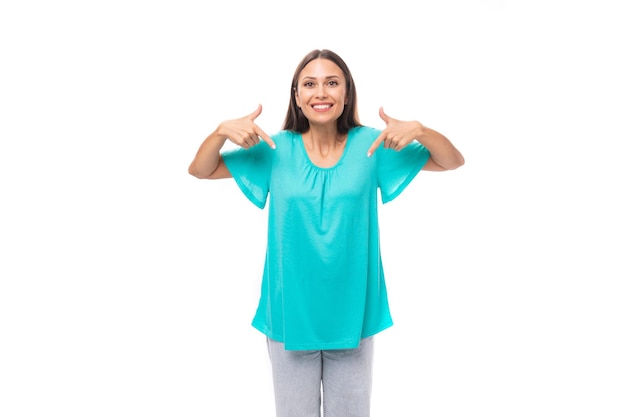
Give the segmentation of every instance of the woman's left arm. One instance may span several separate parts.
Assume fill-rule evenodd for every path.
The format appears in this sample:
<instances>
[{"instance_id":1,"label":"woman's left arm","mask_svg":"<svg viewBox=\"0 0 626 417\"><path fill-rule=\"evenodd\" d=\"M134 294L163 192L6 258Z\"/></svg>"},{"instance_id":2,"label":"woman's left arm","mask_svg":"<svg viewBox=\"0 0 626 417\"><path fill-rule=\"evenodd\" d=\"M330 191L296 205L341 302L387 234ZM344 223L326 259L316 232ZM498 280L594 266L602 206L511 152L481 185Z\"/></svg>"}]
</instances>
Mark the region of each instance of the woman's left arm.
<instances>
[{"instance_id":1,"label":"woman's left arm","mask_svg":"<svg viewBox=\"0 0 626 417\"><path fill-rule=\"evenodd\" d=\"M416 136L416 140L429 150L431 155L429 159L422 169L426 170L435 171L453 170L463 165L465 161L463 156L447 137L432 129L424 126L417 122L421 127L421 132Z\"/></svg>"}]
</instances>

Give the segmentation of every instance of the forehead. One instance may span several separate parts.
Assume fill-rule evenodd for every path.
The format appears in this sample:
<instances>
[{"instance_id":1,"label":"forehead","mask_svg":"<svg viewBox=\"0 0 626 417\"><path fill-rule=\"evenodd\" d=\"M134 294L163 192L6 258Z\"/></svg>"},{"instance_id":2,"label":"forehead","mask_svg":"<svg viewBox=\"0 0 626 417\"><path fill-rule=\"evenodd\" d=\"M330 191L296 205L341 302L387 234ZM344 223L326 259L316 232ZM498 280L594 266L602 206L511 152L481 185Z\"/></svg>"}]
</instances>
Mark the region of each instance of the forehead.
<instances>
[{"instance_id":1,"label":"forehead","mask_svg":"<svg viewBox=\"0 0 626 417\"><path fill-rule=\"evenodd\" d=\"M301 72L299 78L302 79L306 77L309 78L326 78L334 76L343 78L344 75L340 67L332 61L327 59L321 58L317 58L306 65Z\"/></svg>"}]
</instances>

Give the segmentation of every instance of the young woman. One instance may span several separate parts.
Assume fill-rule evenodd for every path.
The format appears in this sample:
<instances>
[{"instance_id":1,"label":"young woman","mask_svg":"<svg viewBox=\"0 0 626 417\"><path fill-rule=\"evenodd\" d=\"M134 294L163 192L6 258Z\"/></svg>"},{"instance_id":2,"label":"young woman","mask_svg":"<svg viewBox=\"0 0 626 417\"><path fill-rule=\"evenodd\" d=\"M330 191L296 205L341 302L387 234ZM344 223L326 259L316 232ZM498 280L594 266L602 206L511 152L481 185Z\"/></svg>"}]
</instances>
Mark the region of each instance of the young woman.
<instances>
[{"instance_id":1,"label":"young woman","mask_svg":"<svg viewBox=\"0 0 626 417\"><path fill-rule=\"evenodd\" d=\"M282 130L271 137L254 123L262 110L261 106L247 116L222 122L203 142L189 168L189 174L202 179L233 178L250 201L263 209L269 197L267 245L260 300L252 325L266 335L273 376L277 417L320 416L320 404L329 416L369 417L372 374L373 336L392 325L387 298L380 247L378 223L378 192L383 204L396 198L421 170L440 171L455 169L465 164L463 156L445 136L417 121L402 121L391 118L381 108L379 113L386 126L384 131L361 125L357 113L357 95L352 76L345 62L331 50L314 50L305 56L294 71L289 106ZM240 147L234 150L221 151L227 139Z\"/></svg>"}]
</instances>

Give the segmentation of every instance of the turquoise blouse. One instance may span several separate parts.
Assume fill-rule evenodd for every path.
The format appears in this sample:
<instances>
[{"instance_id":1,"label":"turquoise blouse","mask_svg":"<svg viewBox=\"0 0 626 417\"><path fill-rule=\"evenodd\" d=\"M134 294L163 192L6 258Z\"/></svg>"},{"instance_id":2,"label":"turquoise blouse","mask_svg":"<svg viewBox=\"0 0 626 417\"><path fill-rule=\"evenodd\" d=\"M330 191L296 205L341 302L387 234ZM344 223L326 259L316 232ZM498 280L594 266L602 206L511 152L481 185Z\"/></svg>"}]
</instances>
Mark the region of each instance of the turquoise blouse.
<instances>
[{"instance_id":1,"label":"turquoise blouse","mask_svg":"<svg viewBox=\"0 0 626 417\"><path fill-rule=\"evenodd\" d=\"M430 156L429 151L416 141L399 152L380 146L371 157L367 157L367 150L382 131L368 127L356 127L349 131L343 155L334 166L327 168L317 166L309 159L300 134L290 131L281 131L272 137L277 146L275 150L262 143L250 149L229 150L223 153L224 162L240 188L251 202L263 210L269 197L267 248L258 307L252 325L270 338L284 343L287 350L312 350L357 348L361 338L371 336L392 325L387 296L380 246L377 204L379 190L382 203L389 202L399 195L422 168Z\"/></svg>"}]
</instances>

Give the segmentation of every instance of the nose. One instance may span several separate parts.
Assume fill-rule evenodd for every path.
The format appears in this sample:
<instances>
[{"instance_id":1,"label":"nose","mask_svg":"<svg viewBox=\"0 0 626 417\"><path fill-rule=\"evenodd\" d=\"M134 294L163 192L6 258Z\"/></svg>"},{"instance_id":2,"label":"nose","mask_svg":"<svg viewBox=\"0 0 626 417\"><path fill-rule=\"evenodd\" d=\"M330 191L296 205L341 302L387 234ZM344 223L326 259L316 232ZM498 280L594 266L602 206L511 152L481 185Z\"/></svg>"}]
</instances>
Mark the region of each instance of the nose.
<instances>
[{"instance_id":1,"label":"nose","mask_svg":"<svg viewBox=\"0 0 626 417\"><path fill-rule=\"evenodd\" d=\"M320 83L317 88L316 95L319 98L324 97L326 96L325 89L325 85L324 83Z\"/></svg>"}]
</instances>

